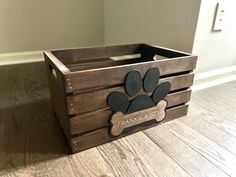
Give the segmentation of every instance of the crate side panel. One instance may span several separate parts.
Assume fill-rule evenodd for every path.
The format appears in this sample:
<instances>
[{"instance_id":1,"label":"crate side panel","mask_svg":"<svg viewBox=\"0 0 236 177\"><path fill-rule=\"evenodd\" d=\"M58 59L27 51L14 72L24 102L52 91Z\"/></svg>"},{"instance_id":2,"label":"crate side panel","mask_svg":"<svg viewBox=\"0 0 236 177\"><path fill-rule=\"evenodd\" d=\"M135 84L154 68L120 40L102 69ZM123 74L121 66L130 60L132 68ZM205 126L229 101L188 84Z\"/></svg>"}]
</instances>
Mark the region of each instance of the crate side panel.
<instances>
[{"instance_id":1,"label":"crate side panel","mask_svg":"<svg viewBox=\"0 0 236 177\"><path fill-rule=\"evenodd\" d=\"M53 69L53 66L52 66L49 58L45 55L45 59L46 69L48 74L49 86L50 94L52 105L53 110L55 115L59 121L60 124L64 131L66 136L69 137L70 133L70 127L68 115L66 100L64 86L64 78L62 73L55 69Z\"/></svg>"},{"instance_id":2,"label":"crate side panel","mask_svg":"<svg viewBox=\"0 0 236 177\"><path fill-rule=\"evenodd\" d=\"M130 45L113 46L105 47L85 48L74 49L64 50L52 51L53 54L62 61L65 65L70 64L74 64L79 62L83 60L90 60L101 58L107 58L117 56L127 55L141 53L140 46L140 44L134 44Z\"/></svg>"}]
</instances>

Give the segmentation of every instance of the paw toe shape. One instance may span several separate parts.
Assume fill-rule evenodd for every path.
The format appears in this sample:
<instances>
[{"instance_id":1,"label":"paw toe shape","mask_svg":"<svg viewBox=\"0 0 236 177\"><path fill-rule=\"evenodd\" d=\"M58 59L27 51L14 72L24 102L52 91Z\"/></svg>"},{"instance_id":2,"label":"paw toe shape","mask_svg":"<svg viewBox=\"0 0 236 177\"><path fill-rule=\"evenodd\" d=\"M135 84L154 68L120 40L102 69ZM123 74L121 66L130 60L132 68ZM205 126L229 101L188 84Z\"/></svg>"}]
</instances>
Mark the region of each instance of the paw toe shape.
<instances>
[{"instance_id":1,"label":"paw toe shape","mask_svg":"<svg viewBox=\"0 0 236 177\"><path fill-rule=\"evenodd\" d=\"M136 95L141 89L142 85L142 77L140 73L139 72L134 70L135 71L130 71L127 75L125 79L125 88L128 95L132 97Z\"/></svg>"},{"instance_id":2,"label":"paw toe shape","mask_svg":"<svg viewBox=\"0 0 236 177\"><path fill-rule=\"evenodd\" d=\"M160 84L159 84L155 90L152 97L153 99L153 100L156 104L165 98L168 94L171 88L171 84L168 82L164 82Z\"/></svg>"},{"instance_id":3,"label":"paw toe shape","mask_svg":"<svg viewBox=\"0 0 236 177\"><path fill-rule=\"evenodd\" d=\"M129 101L127 96L124 94L120 92L112 92L108 97L107 101L108 105L112 108L113 111L117 112L121 112L125 114L129 105Z\"/></svg>"},{"instance_id":4,"label":"paw toe shape","mask_svg":"<svg viewBox=\"0 0 236 177\"><path fill-rule=\"evenodd\" d=\"M127 114L128 114L142 110L150 108L155 106L155 104L151 98L152 97L150 97L146 95L139 95L135 97L130 104L129 109L128 107Z\"/></svg>"},{"instance_id":5,"label":"paw toe shape","mask_svg":"<svg viewBox=\"0 0 236 177\"><path fill-rule=\"evenodd\" d=\"M145 92L150 93L148 92L153 92L157 86L158 82L159 82L160 72L158 68L153 68L149 69L145 75L143 83L143 85Z\"/></svg>"}]
</instances>

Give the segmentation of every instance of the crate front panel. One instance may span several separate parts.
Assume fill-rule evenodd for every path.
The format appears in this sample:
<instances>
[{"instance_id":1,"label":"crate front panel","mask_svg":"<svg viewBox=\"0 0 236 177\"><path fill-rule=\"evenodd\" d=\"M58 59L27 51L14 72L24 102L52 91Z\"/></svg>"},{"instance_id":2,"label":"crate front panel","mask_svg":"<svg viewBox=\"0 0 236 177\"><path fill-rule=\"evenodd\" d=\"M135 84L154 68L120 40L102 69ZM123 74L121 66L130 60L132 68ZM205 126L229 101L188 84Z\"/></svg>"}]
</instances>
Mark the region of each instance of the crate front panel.
<instances>
[{"instance_id":1,"label":"crate front panel","mask_svg":"<svg viewBox=\"0 0 236 177\"><path fill-rule=\"evenodd\" d=\"M124 88L119 86L120 90L115 87L110 89L104 89L96 91L85 93L77 94L66 99L70 101L68 101L68 108L69 112L75 114L70 120L70 128L71 126L70 133L72 135L79 134L90 131L109 126L109 120L112 114L112 110L108 106L106 102L108 96L111 91L118 90L125 93ZM190 99L191 93L191 89L187 89L192 85L194 76L194 74L186 74L172 77L168 77L161 80L161 82L170 81L171 85L171 92L167 95L166 99L168 103L168 108L176 106L187 103ZM129 97L130 100L134 98Z\"/></svg>"},{"instance_id":2,"label":"crate front panel","mask_svg":"<svg viewBox=\"0 0 236 177\"><path fill-rule=\"evenodd\" d=\"M118 91L124 93L125 93L125 89L122 82L122 85L114 86L110 88L94 89L89 91L81 92L76 92L72 95L67 97L68 114L72 115L71 116L70 121L70 135L76 135L94 130L110 126L109 125L109 120L112 114L111 110L107 104L107 98L110 93L114 91ZM176 106L187 103L190 100L191 90L188 89L193 83L194 74L191 73L185 74L181 74L166 75L162 76L159 83L167 82L167 81L171 83L171 90L166 99L168 102L168 108ZM142 89L139 94L143 94L145 93ZM129 96L128 99L131 100L134 98ZM150 96L153 93L149 93ZM186 70L188 72L192 72L190 71ZM144 71L143 75L146 73ZM124 77L123 80L124 83Z\"/></svg>"}]
</instances>

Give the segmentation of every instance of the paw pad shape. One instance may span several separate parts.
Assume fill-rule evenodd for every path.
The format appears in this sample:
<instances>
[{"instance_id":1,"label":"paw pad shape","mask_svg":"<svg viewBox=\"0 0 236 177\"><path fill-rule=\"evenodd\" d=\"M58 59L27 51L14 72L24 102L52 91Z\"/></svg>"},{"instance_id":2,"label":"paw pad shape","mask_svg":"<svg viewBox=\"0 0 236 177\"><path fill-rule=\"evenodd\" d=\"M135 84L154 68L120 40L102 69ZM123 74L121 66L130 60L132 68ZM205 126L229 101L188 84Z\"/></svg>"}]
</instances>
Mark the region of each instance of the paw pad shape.
<instances>
[{"instance_id":1,"label":"paw pad shape","mask_svg":"<svg viewBox=\"0 0 236 177\"><path fill-rule=\"evenodd\" d=\"M171 86L172 85L168 82L163 82L159 84L160 72L158 68L150 68L146 73L143 79L142 78L141 73L135 70L129 72L126 76L124 85L127 95L124 93L115 91L110 93L107 99L107 104L110 106L114 113L118 112L122 112L124 114L129 114L146 109L156 106L161 100L165 99L170 90ZM147 94L142 94L138 95L138 93L142 90ZM129 97L131 98L129 101Z\"/></svg>"}]
</instances>

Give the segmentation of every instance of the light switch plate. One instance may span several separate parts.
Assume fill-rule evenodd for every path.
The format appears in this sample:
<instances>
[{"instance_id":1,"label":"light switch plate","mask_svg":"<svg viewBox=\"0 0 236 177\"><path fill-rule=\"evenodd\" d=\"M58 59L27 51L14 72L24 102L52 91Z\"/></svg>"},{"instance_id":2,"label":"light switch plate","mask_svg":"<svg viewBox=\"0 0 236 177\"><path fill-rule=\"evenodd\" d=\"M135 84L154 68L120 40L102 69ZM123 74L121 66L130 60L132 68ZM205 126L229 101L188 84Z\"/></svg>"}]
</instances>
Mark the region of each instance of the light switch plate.
<instances>
[{"instance_id":1,"label":"light switch plate","mask_svg":"<svg viewBox=\"0 0 236 177\"><path fill-rule=\"evenodd\" d=\"M224 20L225 9L223 5L224 4L218 3L217 3L215 16L214 20L213 31L219 31L223 30Z\"/></svg>"}]
</instances>

